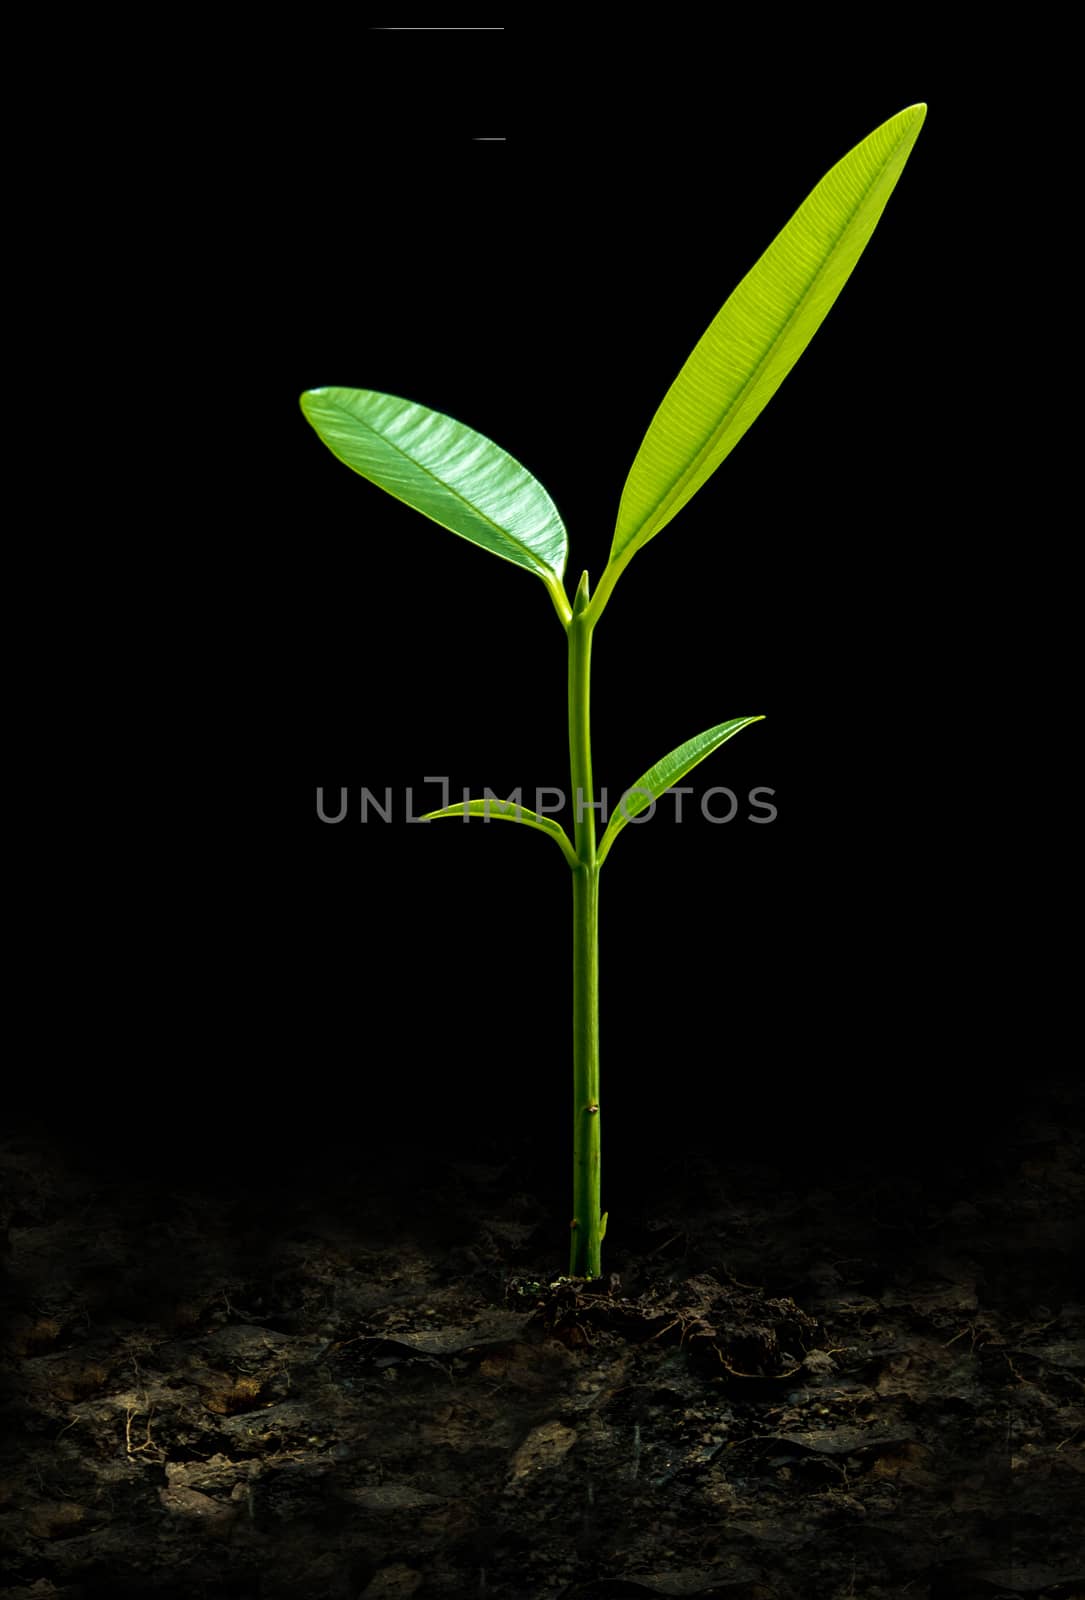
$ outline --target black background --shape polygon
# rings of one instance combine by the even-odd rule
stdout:
[[[569,585],[604,568],[623,479],[659,400],[723,300],[824,172],[882,120],[921,99],[929,120],[868,250],[800,365],[712,482],[630,566],[595,637],[594,774],[613,799],[666,750],[725,717],[766,714],[692,775],[697,786],[728,784],[742,803],[729,825],[674,821],[670,803],[619,841],[602,880],[602,1031],[607,1182],[619,1190],[664,1149],[811,1150],[820,1162],[883,1146],[945,1150],[1002,1112],[984,1091],[970,996],[990,1002],[964,950],[987,914],[956,709],[970,686],[979,493],[970,464],[982,430],[960,388],[973,336],[965,309],[992,292],[975,270],[988,193],[976,138],[999,149],[989,66],[930,32],[767,53],[709,31],[631,28],[593,35],[542,24],[496,33],[358,31],[219,69],[207,63],[168,145],[164,197],[144,196],[151,284],[128,328],[177,376],[178,437],[147,489],[170,553],[135,627],[170,655],[157,705],[134,729],[136,793],[117,865],[83,864],[113,890],[106,982],[92,949],[83,1001],[88,1037],[107,1029],[111,1060],[46,1115],[103,1131],[137,1164],[251,1162],[265,1174],[307,1151],[353,1162],[400,1140],[451,1152],[515,1136],[553,1153],[555,1184],[565,1184],[570,1066],[570,886],[554,846],[526,829],[404,823],[408,785],[418,811],[437,802],[427,776],[447,775],[454,794],[567,785],[564,638],[541,583],[403,508],[335,462],[303,420],[297,396],[322,383],[387,390],[451,414],[502,444],[548,487],[570,531]],[[360,788],[394,793],[394,823],[359,821]],[[749,788],[771,787],[779,816],[766,826],[746,820]],[[317,786],[333,812],[346,785],[348,817],[333,827],[316,817]],[[91,908],[72,936],[100,939]]]

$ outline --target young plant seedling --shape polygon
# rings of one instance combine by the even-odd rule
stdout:
[[[386,393],[322,387],[301,396],[303,413],[330,450],[351,469],[453,532],[532,573],[542,581],[568,639],[568,707],[574,828],[572,840],[558,822],[513,804],[481,798],[431,813],[430,818],[478,815],[519,822],[551,836],[571,870],[573,901],[574,1186],[569,1273],[577,1277],[599,1277],[607,1215],[601,1212],[598,934],[600,871],[625,824],[758,716],[743,716],[722,722],[678,746],[639,777],[612,816],[600,841],[596,838],[589,711],[592,637],[620,576],[634,556],[667,525],[708,479],[772,398],[829,311],[870,238],[918,136],[927,108],[919,103],[897,114],[864,139],[821,180],[722,307],[683,367],[651,422],[624,486],[609,558],[594,594],[584,571],[571,603],[563,581],[567,555],[567,533],[549,494],[527,470],[490,440],[448,416]]]

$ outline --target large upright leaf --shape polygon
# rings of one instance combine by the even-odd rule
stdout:
[[[806,347],[842,289],[872,233],[918,136],[927,108],[919,103],[891,118],[860,143],[822,179],[722,307],[668,391],[645,436],[624,487],[609,563],[620,566],[667,524],[716,469],[767,404]]]
[[[568,614],[562,581],[568,548],[566,530],[548,493],[526,468],[486,437],[442,413],[388,394],[343,388],[319,388],[302,394],[301,405],[305,416],[331,451],[354,471],[453,532],[540,576]]]
[[[597,862],[601,866],[616,837],[633,817],[643,811],[717,748],[747,726],[763,719],[763,715],[733,719],[709,729],[678,747],[649,769],[626,794],[611,818],[597,855]]]

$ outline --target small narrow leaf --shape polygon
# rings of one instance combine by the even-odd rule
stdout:
[[[831,308],[872,234],[920,131],[927,108],[919,103],[892,117],[847,154],[818,184],[726,302],[690,356],[657,411],[638,452],[624,488],[609,564],[620,568],[672,519],[714,472],[776,392]]]
[[[576,855],[568,836],[560,825],[551,818],[541,817],[537,814],[512,802],[491,798],[487,799],[470,799],[459,804],[426,814],[421,820],[429,821],[444,818],[484,817],[488,819],[520,822],[552,837],[559,845],[570,867],[575,869],[578,864]]]
[[[714,727],[679,746],[644,774],[626,794],[611,818],[597,855],[597,863],[601,866],[615,839],[630,820],[644,810],[710,754],[746,726],[764,719],[760,716],[734,719]]]
[[[562,583],[568,544],[566,530],[548,493],[526,468],[488,438],[444,414],[391,395],[343,388],[320,388],[302,394],[300,404],[307,419],[330,450],[351,469],[452,532],[539,576],[563,605],[565,621],[569,610]]]

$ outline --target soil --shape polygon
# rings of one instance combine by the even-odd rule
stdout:
[[[1052,1092],[1000,1138],[929,1168],[859,1159],[824,1171],[685,1155],[650,1175],[607,1242],[609,1277],[594,1285],[561,1279],[560,1228],[539,1198],[542,1155],[530,1146],[487,1144],[457,1158],[390,1150],[358,1172],[284,1163],[276,1186],[111,1169],[38,1132],[7,1139],[2,1161],[7,1247],[6,1445],[0,1476],[7,1600],[128,1596],[404,1600],[411,1595],[536,1600],[658,1595],[746,1600],[904,1600],[1025,1596],[1064,1600],[1085,1594],[1085,1320],[1080,1277],[1081,1141],[1068,1088]]]

